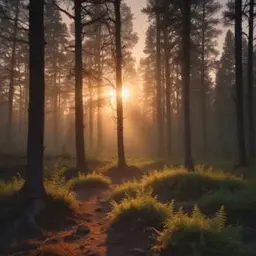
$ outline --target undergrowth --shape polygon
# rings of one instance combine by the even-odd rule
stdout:
[[[81,173],[75,178],[69,181],[68,184],[71,188],[104,188],[109,187],[112,183],[111,179],[105,176],[100,173],[94,172],[86,174],[81,174]]]
[[[228,219],[229,224],[239,224],[248,226],[256,228],[256,221],[255,217],[256,213],[256,188],[252,185],[248,187],[248,188],[233,192],[220,190],[210,194],[204,195],[198,202],[201,209],[207,214],[211,214],[222,205],[224,205],[227,213]]]
[[[162,171],[155,171],[143,176],[142,180],[125,183],[117,186],[113,189],[112,198],[117,201],[118,201],[127,196],[135,196],[138,190],[152,188],[153,194],[158,196],[159,200],[165,202],[169,202],[173,199],[181,202],[184,201],[189,201],[196,200],[203,196],[205,193],[209,193],[221,189],[233,191],[239,190],[244,188],[247,186],[247,182],[241,178],[221,171],[214,171],[210,169],[205,170],[201,167],[197,167],[195,172],[189,172],[182,168],[176,169],[166,169]]]
[[[134,225],[136,221],[141,220],[140,225],[143,225],[143,227],[148,227],[161,228],[166,220],[171,214],[171,208],[169,204],[163,204],[157,200],[157,198],[151,196],[149,191],[148,193],[144,193],[134,198],[126,198],[120,203],[113,201],[111,203],[112,209],[109,215],[112,223],[112,227],[117,228],[121,228],[128,227],[128,228]]]
[[[167,221],[163,230],[156,232],[156,243],[152,250],[158,255],[191,256],[225,256],[229,255],[238,256],[253,255],[254,252],[248,246],[244,245],[242,241],[241,228],[237,227],[225,227],[226,219],[225,211],[223,207],[216,213],[214,217],[210,218],[203,214],[200,210],[196,204],[190,217],[181,210],[173,213]]]

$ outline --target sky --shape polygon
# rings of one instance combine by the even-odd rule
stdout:
[[[134,16],[134,31],[138,33],[139,40],[137,44],[134,48],[134,57],[136,58],[137,64],[138,64],[141,58],[145,56],[143,52],[145,43],[145,36],[148,25],[148,23],[147,16],[140,11],[146,6],[148,0],[125,0],[125,1],[129,7],[130,5],[133,14]],[[225,36],[225,29],[222,28],[224,27],[220,27],[223,31],[222,35],[220,36],[218,44],[219,44],[219,50],[221,53],[223,41]],[[229,0],[219,0],[219,2],[223,5]],[[68,23],[69,23],[67,17],[63,14],[64,21]]]
[[[125,0],[125,1],[129,7],[130,5],[133,15],[134,13],[134,31],[138,33],[139,38],[139,42],[138,43],[134,49],[134,57],[136,58],[137,62],[138,63],[140,59],[144,56],[143,52],[145,40],[145,34],[148,26],[147,19],[146,15],[145,15],[141,13],[141,9],[146,6],[147,2],[147,0]],[[219,40],[219,49],[221,52],[223,40],[225,35],[225,33],[224,32],[220,37]],[[228,1],[226,0],[219,0],[219,2],[223,5]]]

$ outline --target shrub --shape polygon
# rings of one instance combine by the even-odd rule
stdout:
[[[138,182],[137,180],[132,180],[134,181],[129,181],[122,184],[118,185],[115,186],[112,192],[111,198],[116,201],[119,202],[124,198],[127,197],[134,197],[144,189],[144,188],[143,184]]]
[[[85,174],[79,174],[78,177],[75,178],[69,181],[69,186],[73,188],[77,188],[81,187],[86,188],[105,188],[111,185],[112,183],[111,179],[101,174],[96,172],[91,172],[93,173]]]
[[[212,171],[211,169],[205,170],[199,166],[195,172],[189,172],[184,169],[166,169],[162,171],[156,171],[144,176],[141,180],[122,184],[115,187],[112,194],[113,198],[118,201],[127,196],[132,196],[136,195],[136,191],[142,188],[149,189],[147,188],[152,188],[153,194],[158,196],[159,200],[163,202],[169,202],[174,199],[177,201],[193,201],[198,199],[207,193],[221,189],[233,191],[239,190],[247,186],[247,182],[240,178],[230,174],[219,171]]]
[[[24,181],[19,174],[17,177],[13,177],[11,181],[0,181],[0,200],[4,199],[6,196],[10,196],[17,192],[22,186],[24,182]]]
[[[242,243],[241,238],[241,228],[225,228],[225,221],[226,219],[223,207],[217,212],[213,218],[209,218],[202,214],[198,207],[195,206],[191,217],[185,214],[181,211],[174,213],[167,221],[163,231],[157,232],[156,239],[156,244],[153,248],[153,250],[161,255],[188,256],[196,255],[197,256],[224,256],[231,255],[235,256],[253,255],[249,248]]]
[[[117,228],[122,227],[120,228],[127,227],[131,227],[135,221],[139,220],[143,220],[143,226],[148,227],[161,228],[166,220],[171,214],[172,207],[167,204],[163,204],[149,194],[143,193],[145,194],[138,195],[134,198],[128,198],[124,199],[120,204],[112,200],[112,210],[109,215],[111,219],[112,226]]]
[[[198,202],[201,209],[207,214],[211,214],[222,205],[226,206],[225,207],[228,218],[228,222],[232,224],[240,224],[250,226],[256,228],[256,221],[255,217],[256,213],[256,198],[255,196],[256,192],[256,188],[252,185],[245,189],[234,192],[220,190],[208,195],[203,196]]]

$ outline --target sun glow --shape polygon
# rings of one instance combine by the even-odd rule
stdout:
[[[122,97],[123,101],[128,101],[131,96],[129,88],[125,87],[123,87],[122,90]],[[111,102],[115,102],[116,98],[116,91],[115,89],[111,89],[108,91],[108,95],[111,101]]]

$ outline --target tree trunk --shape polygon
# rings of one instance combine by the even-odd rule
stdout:
[[[255,138],[254,131],[255,133],[254,122],[254,96],[253,83],[254,79],[253,70],[253,66],[254,62],[253,55],[254,29],[254,0],[250,0],[249,22],[249,29],[248,50],[248,103],[248,126],[249,132],[248,130],[249,138],[249,153],[251,158],[255,157]]]
[[[78,172],[88,172],[88,167],[86,161],[85,155],[84,134],[84,126],[83,101],[83,77],[82,72],[83,68],[82,53],[82,31],[81,12],[82,8],[81,4],[81,0],[74,0],[75,6],[75,129],[76,161],[76,167]]]
[[[204,24],[205,20],[205,0],[203,2],[203,12],[202,31],[202,36],[201,61],[201,105],[202,125],[202,146],[203,156],[206,157],[208,148],[207,128],[206,123],[207,125],[206,118],[206,101],[205,74],[205,28]]]
[[[236,16],[235,25],[235,59],[236,67],[235,71],[236,81],[236,102],[237,124],[237,129],[239,157],[240,164],[241,166],[245,166],[247,161],[246,158],[245,137],[244,132],[244,122],[243,97],[243,79],[242,56],[242,0],[238,0],[236,1],[235,2],[235,18]]]
[[[40,197],[44,195],[43,174],[43,166],[44,144],[44,121],[45,91],[44,68],[44,43],[45,45],[44,36],[44,0],[30,0],[29,7],[29,84],[29,102],[28,125],[27,155],[27,168],[26,181],[24,187],[29,197]]]
[[[182,26],[182,50],[183,54],[182,63],[182,72],[183,94],[183,98],[184,120],[184,139],[185,161],[185,167],[190,171],[192,171],[194,167],[191,152],[191,142],[190,119],[190,38],[191,8],[191,4],[190,0],[183,0]]]
[[[93,152],[93,130],[94,126],[93,121],[93,87],[91,79],[91,73],[90,76],[88,78],[89,97],[89,103],[88,107],[89,115],[88,122],[89,120],[89,143],[90,151]],[[91,61],[91,56],[89,56],[89,64],[90,68],[92,64]]]
[[[121,1],[119,0],[115,0],[114,4],[116,21],[116,30],[115,34],[116,50],[116,92],[117,114],[117,133],[118,155],[118,166],[121,168],[125,168],[127,164],[126,163],[125,157],[124,142],[123,113],[123,109],[122,88],[122,57],[121,36],[121,18],[120,9]]]
[[[57,79],[57,68],[56,57],[54,57],[54,69],[53,84],[54,88],[53,93],[54,93],[53,102],[54,106],[53,113],[54,123],[53,121],[54,127],[54,145],[55,149],[54,151],[57,155],[59,152],[59,134],[58,117],[59,117],[58,112],[58,95],[59,93]]]
[[[6,138],[7,140],[8,146],[11,146],[13,142],[12,134],[13,126],[12,128],[13,116],[13,108],[14,88],[14,75],[16,63],[16,51],[17,39],[18,21],[20,6],[20,0],[16,0],[15,11],[15,16],[13,33],[12,44],[11,60],[10,75],[9,91],[8,102],[8,110],[7,129],[7,134]]]
[[[156,12],[156,52],[156,76],[157,96],[156,94],[157,100],[157,116],[158,136],[158,157],[162,159],[164,152],[164,138],[163,119],[163,115],[162,98],[162,94],[161,73],[161,33],[160,14],[158,10]]]
[[[165,70],[166,90],[166,136],[167,142],[166,149],[166,153],[167,159],[170,159],[172,151],[172,136],[171,117],[171,93],[170,74],[170,55],[169,42],[168,23],[168,17],[166,12],[165,15],[165,23],[164,21],[165,26],[164,31],[164,40],[165,60]]]
[[[102,76],[101,57],[101,26],[100,24],[97,30],[97,54],[97,69],[99,77],[99,80],[97,90],[97,151],[99,155],[102,152],[103,148],[102,120],[102,106],[101,104],[103,95],[102,88]]]

